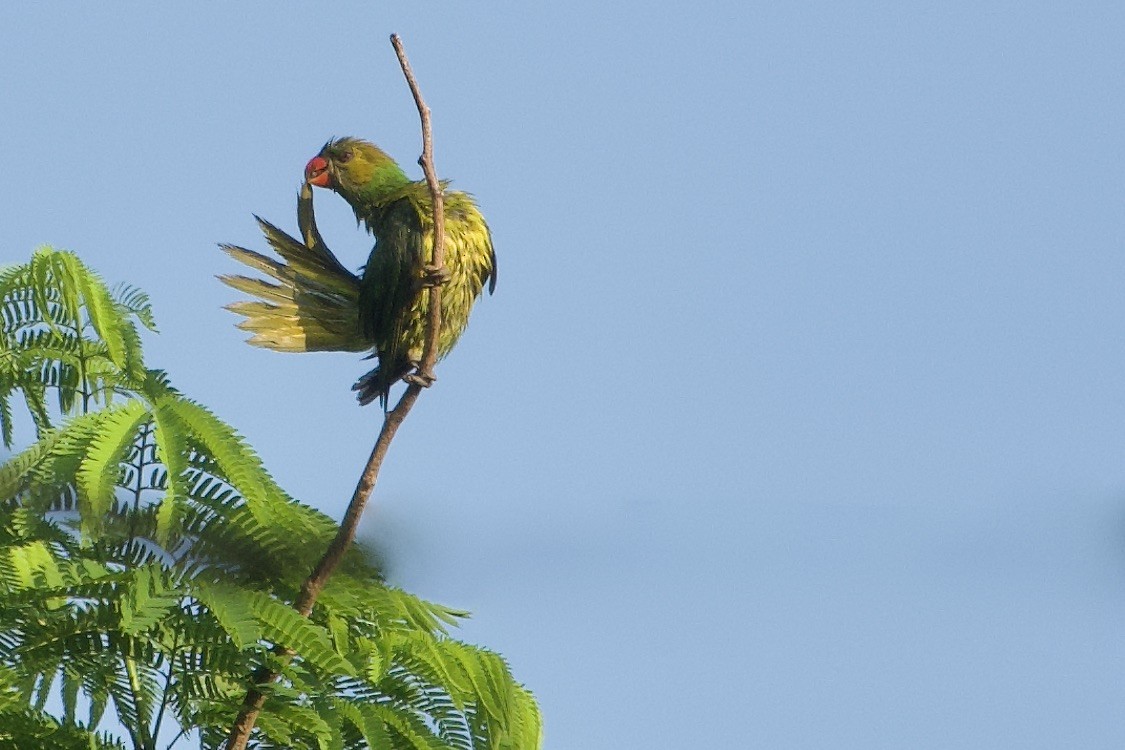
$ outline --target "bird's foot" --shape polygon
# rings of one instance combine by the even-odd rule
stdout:
[[[430,373],[421,371],[420,369],[415,369],[414,371],[407,374],[402,378],[404,382],[424,388],[428,388],[436,382],[437,377]]]
[[[430,264],[423,266],[423,272],[420,281],[421,288],[430,288],[445,285],[451,280],[451,273],[445,265],[437,266]]]

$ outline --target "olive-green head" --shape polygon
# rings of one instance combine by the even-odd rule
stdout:
[[[356,138],[346,137],[328,141],[316,156],[307,163],[305,170],[305,179],[312,185],[337,191],[358,213],[372,205],[382,197],[397,190],[410,180],[390,156],[370,142]]]

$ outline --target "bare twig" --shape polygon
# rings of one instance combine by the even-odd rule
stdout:
[[[418,161],[423,170],[433,203],[433,240],[431,266],[435,269],[443,268],[444,261],[444,195],[433,164],[432,141],[432,129],[429,109],[423,99],[408,61],[400,39],[397,34],[392,34],[390,38],[415,101],[420,116],[423,140],[423,152]],[[436,363],[440,328],[442,294],[440,284],[429,287],[429,304],[425,346],[417,375],[432,382],[432,371]]]
[[[303,617],[308,617],[327,582],[353,541],[366,504],[375,486],[381,466],[391,442],[424,387],[418,382],[411,382],[393,410],[385,415],[383,425],[335,537],[312,572],[304,582],[294,607]],[[441,269],[444,259],[444,209],[443,192],[433,164],[430,112],[421,95],[398,34],[391,34],[391,41],[417,106],[422,125],[423,151],[419,159],[431,194],[434,226],[431,267]],[[432,372],[437,359],[441,317],[441,285],[435,285],[428,288],[429,305],[424,353],[416,373],[420,380],[433,380]],[[227,750],[244,750],[265,700],[264,692],[251,688],[246,695],[241,709],[232,726],[226,745]],[[264,668],[255,677],[255,682],[261,685],[277,679],[277,673]],[[289,660],[295,653],[285,648],[280,655]]]

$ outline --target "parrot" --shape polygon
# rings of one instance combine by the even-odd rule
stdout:
[[[285,262],[233,245],[219,245],[236,260],[267,275],[272,281],[238,275],[219,276],[225,284],[258,298],[229,304],[226,308],[246,318],[237,327],[253,333],[247,343],[278,351],[369,351],[379,364],[353,385],[363,406],[378,399],[386,411],[390,389],[399,379],[430,385],[416,370],[423,354],[429,297],[423,290],[438,284],[443,285],[438,357],[443,358],[453,348],[468,324],[471,309],[487,284],[490,295],[496,290],[497,264],[490,229],[471,195],[448,189],[449,181],[442,181],[445,215],[444,268],[429,266],[433,241],[432,198],[426,181],[412,181],[389,155],[369,141],[347,137],[330,139],[306,165],[298,200],[299,241],[260,217],[256,217],[269,245]],[[376,242],[359,275],[348,270],[326,246],[314,222],[312,187],[333,190],[343,198]]]

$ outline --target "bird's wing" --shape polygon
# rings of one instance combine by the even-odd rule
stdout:
[[[360,322],[364,334],[376,342],[382,364],[400,365],[409,359],[411,325],[418,312],[415,308],[420,292],[419,279],[426,260],[425,237],[418,211],[409,200],[403,199],[389,205],[375,229],[376,244],[364,270],[360,298]]]
[[[340,264],[324,243],[316,229],[311,200],[311,189],[306,184],[299,199],[298,216],[305,244],[297,240],[267,221],[256,217],[268,243],[284,262],[280,262],[257,252],[231,245],[220,246],[235,259],[269,277],[271,281],[239,275],[219,276],[223,283],[258,299],[233,303],[226,308],[245,317],[238,327],[253,333],[248,343],[280,351],[361,351],[371,347],[371,340],[363,338],[358,316],[360,288],[359,279]]]

